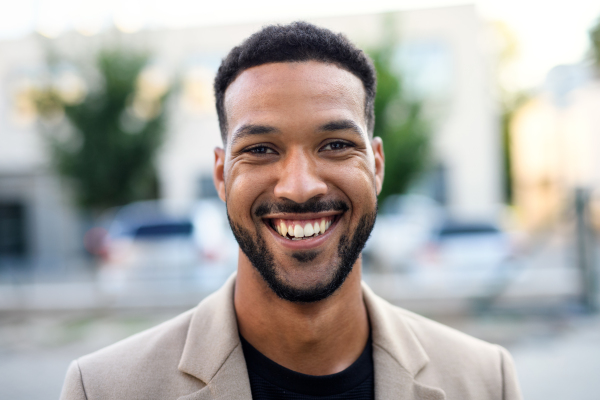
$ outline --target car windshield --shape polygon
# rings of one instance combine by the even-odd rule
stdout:
[[[138,239],[164,237],[179,236],[190,236],[193,232],[193,227],[192,222],[186,221],[184,222],[170,222],[153,224],[143,225],[136,228],[133,236]]]
[[[451,224],[443,227],[439,232],[439,237],[444,237],[462,235],[494,234],[499,233],[499,229],[492,225],[486,224]]]

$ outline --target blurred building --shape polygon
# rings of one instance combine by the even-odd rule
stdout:
[[[196,198],[216,195],[212,183],[213,147],[221,145],[212,92],[212,80],[221,59],[232,47],[260,28],[264,24],[254,23],[234,26],[210,26],[172,30],[157,30],[126,34],[114,31],[90,37],[71,32],[53,40],[31,36],[20,40],[0,42],[0,242],[0,254],[34,258],[40,264],[59,265],[79,250],[81,241],[80,225],[65,184],[52,173],[44,141],[37,129],[34,111],[23,97],[44,71],[44,58],[48,46],[74,59],[87,57],[102,46],[118,43],[150,50],[153,55],[153,67],[169,78],[177,91],[170,101],[167,138],[157,160],[162,198],[178,202],[187,202]],[[492,54],[485,41],[486,28],[472,5],[402,11],[397,13],[332,17],[310,20],[317,24],[344,33],[362,48],[375,48],[385,35],[386,21],[392,21],[400,41],[397,53],[397,66],[405,75],[408,87],[414,95],[426,100],[428,113],[435,119],[434,148],[436,167],[422,186],[446,207],[452,216],[469,219],[494,219],[502,202],[501,185],[501,149],[498,131],[498,117],[493,95]]]
[[[65,270],[76,257],[79,247],[77,213],[70,203],[69,188],[52,172],[47,149],[36,128],[36,117],[34,108],[27,98],[27,94],[34,84],[32,77],[37,75],[44,62],[44,53],[35,38],[31,37],[23,40],[0,42],[0,278],[8,274],[10,279],[18,279],[26,272],[37,267],[42,267],[48,270]]]
[[[541,91],[518,110],[513,121],[511,146],[513,153],[515,206],[517,207],[519,220],[524,227],[531,230],[543,229],[553,225],[572,207],[574,191],[579,188],[592,190],[600,188],[600,158],[597,153],[600,148],[600,114],[597,109],[600,102],[600,81],[596,80],[590,66],[582,65],[562,65],[551,70]]]

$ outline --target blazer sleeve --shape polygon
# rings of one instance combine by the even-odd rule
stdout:
[[[87,398],[83,384],[81,373],[79,366],[77,361],[75,359],[70,365],[68,369],[61,393],[60,400],[87,400]]]
[[[508,351],[502,347],[498,346],[500,350],[501,360],[502,379],[503,389],[503,400],[522,400],[522,396],[513,360]]]

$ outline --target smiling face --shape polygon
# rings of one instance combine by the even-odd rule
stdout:
[[[381,188],[383,176],[383,156],[381,140],[369,138],[365,117],[365,92],[361,81],[351,73],[334,65],[313,61],[306,62],[266,64],[248,69],[241,73],[227,89],[225,95],[228,135],[226,150],[216,149],[215,180],[220,197],[226,201],[229,220],[244,256],[256,268],[272,290],[280,297],[292,301],[310,302],[323,299],[340,287],[355,264],[374,224],[377,205],[376,197]]]

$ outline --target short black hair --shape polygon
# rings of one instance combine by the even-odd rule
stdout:
[[[341,33],[337,34],[327,29],[303,21],[299,21],[284,25],[272,25],[264,27],[245,40],[241,45],[234,47],[222,61],[215,78],[214,85],[217,112],[223,143],[227,142],[227,121],[224,106],[225,91],[228,87],[244,70],[257,66],[270,63],[316,61],[333,64],[352,73],[362,81],[366,93],[365,104],[365,115],[368,131],[372,136],[374,124],[374,102],[376,91],[376,73],[372,61],[364,52],[353,44]]]

